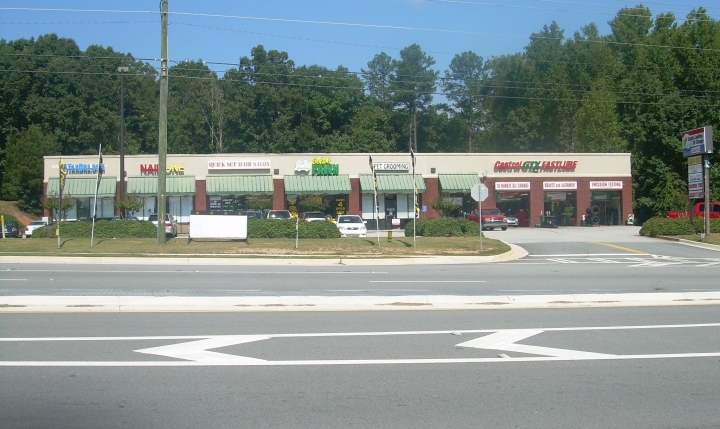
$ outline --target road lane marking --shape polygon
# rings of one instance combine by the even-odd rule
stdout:
[[[135,352],[162,356],[192,361],[209,365],[242,363],[247,364],[265,360],[240,356],[208,351],[210,349],[224,347],[269,339],[272,338],[267,336],[245,335],[239,335],[235,336],[230,336],[214,337],[195,341],[136,350]]]
[[[419,280],[382,280],[374,281],[370,280],[369,283],[485,283],[488,281],[478,280]]]
[[[624,250],[631,253],[640,254],[649,254],[646,252],[635,249],[630,248],[614,244],[602,242],[591,242],[591,244],[593,244],[610,247],[621,250]]]
[[[512,330],[504,330],[472,340],[457,344],[455,347],[485,349],[516,352],[539,355],[556,357],[577,358],[600,358],[614,356],[614,355],[596,353],[573,350],[518,344],[516,342],[536,335],[545,332],[540,329],[516,329]]]
[[[17,273],[22,272],[45,273],[43,272],[58,273],[109,274],[121,274],[136,273],[140,274],[151,273],[157,273],[161,274],[174,273],[180,274],[191,273],[216,274],[249,274],[268,275],[287,274],[291,275],[306,274],[387,274],[390,272],[374,271],[270,271],[214,270],[210,269],[202,270],[195,269],[155,270],[98,270],[90,271],[86,270],[56,269],[49,270],[43,269],[9,269],[5,270]]]
[[[0,279],[0,281],[26,281],[29,279]]]
[[[159,361],[0,361],[0,367],[64,367],[77,366],[100,367],[225,366],[279,366],[334,365],[476,363],[609,360],[654,359],[712,357],[720,357],[720,352],[618,355],[518,344],[516,342],[544,332],[649,329],[709,327],[720,327],[720,322],[706,324],[579,327],[520,329],[376,332],[274,334],[264,335],[159,336],[149,337],[98,337],[0,338],[0,342],[51,341],[100,341],[175,340],[194,340],[170,345],[136,350],[136,352],[158,355],[183,360]],[[540,355],[530,357],[406,359],[324,360],[296,360],[272,361],[209,351],[210,349],[276,338],[342,337],[448,334],[479,334],[490,334],[457,345],[456,347],[508,351]]]
[[[627,360],[720,357],[720,352],[707,353],[654,354],[644,355],[609,355],[605,357],[517,357],[508,359],[503,357],[491,358],[460,358],[438,359],[395,359],[373,360],[317,360],[245,362],[239,361],[228,363],[209,364],[190,361],[170,361],[166,362],[158,361],[63,361],[12,361],[0,362],[0,367],[195,367],[218,366],[320,366],[343,365],[379,365],[402,364],[442,364],[465,363],[505,363],[538,362],[582,361],[599,360]]]
[[[548,257],[565,257],[569,258],[578,257],[601,257],[624,256],[628,256],[627,253],[592,253],[594,254],[586,253],[581,253],[579,254],[545,254],[547,255],[540,254],[526,255],[529,257],[541,257],[539,258]]]

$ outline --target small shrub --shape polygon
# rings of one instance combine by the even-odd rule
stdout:
[[[419,219],[411,221],[405,226],[405,236],[413,236],[413,222],[417,222],[416,232],[417,236],[433,237],[450,236],[478,236],[479,232],[479,228],[477,224],[469,220],[462,218],[441,218],[437,219]]]
[[[248,223],[248,236],[252,238],[296,238],[296,219],[281,220],[275,219],[263,219],[254,221]],[[340,234],[338,229],[334,223],[317,221],[311,222],[304,222],[300,221],[298,225],[298,237],[304,239],[316,239],[339,238]]]
[[[704,232],[704,219],[699,217],[694,218],[694,223],[690,222],[689,218],[677,218],[655,217],[644,222],[640,231],[641,235],[653,237],[665,235],[691,235]],[[720,219],[712,219],[710,223],[711,233],[720,233]]]
[[[152,223],[148,221],[139,221],[122,219],[113,221],[105,220],[99,220],[95,222],[95,229],[94,236],[100,238],[152,238],[157,236],[157,227]],[[92,221],[77,221],[75,222],[62,222],[60,225],[60,233],[61,237],[74,238],[90,237],[92,229]],[[32,238],[47,238],[56,237],[57,224],[54,224],[39,228],[33,231]]]

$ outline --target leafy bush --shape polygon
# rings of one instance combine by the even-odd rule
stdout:
[[[263,219],[254,221],[248,223],[248,236],[252,238],[296,238],[296,219],[281,220],[275,219]],[[301,221],[299,224],[298,234],[301,239],[316,239],[339,238],[340,234],[338,229],[334,223],[317,221],[311,222],[305,222]]]
[[[665,235],[690,235],[704,232],[704,218],[696,217],[694,223],[690,223],[689,218],[678,218],[654,217],[644,222],[640,231],[641,235],[653,237]],[[720,219],[715,219],[710,221],[710,227],[711,233],[720,233]]]
[[[450,236],[477,236],[479,233],[479,228],[477,224],[464,218],[441,218],[437,219],[419,219],[408,222],[405,228],[405,236],[413,236],[413,222],[417,222],[416,231],[417,236],[433,237]]]
[[[100,238],[152,238],[157,237],[157,227],[152,223],[148,221],[139,221],[122,219],[113,221],[105,220],[100,220],[95,222],[95,229],[94,236]],[[90,237],[92,228],[92,221],[78,221],[76,222],[62,222],[60,226],[60,233],[61,237],[74,238]],[[56,224],[39,228],[33,231],[32,238],[47,238],[56,237],[55,233],[57,228]]]

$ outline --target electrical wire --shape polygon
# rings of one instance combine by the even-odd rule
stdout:
[[[290,19],[218,14],[187,12],[168,12],[168,15],[213,18],[240,19],[273,22],[280,22],[353,27],[413,31],[421,31],[439,33],[507,37],[528,37],[525,35],[456,30],[403,26],[356,23],[312,20]],[[159,14],[159,12],[153,11],[127,10],[93,9],[36,8],[14,8],[0,7],[1,10],[79,12],[102,13],[142,13]],[[615,44],[633,46],[661,47],[671,49],[697,49],[690,47],[663,45],[652,45],[604,40],[581,40],[577,42]],[[530,36],[531,39],[559,40],[565,40],[568,38],[562,37]],[[707,51],[720,52],[720,49],[706,49]]]
[[[537,101],[554,101],[584,103],[617,104],[640,105],[650,105],[700,107],[720,107],[720,104],[677,103],[657,102],[628,101],[622,100],[603,100],[581,99],[550,97],[497,95],[495,94],[486,94],[475,96],[471,94],[465,94],[469,96],[480,98],[517,99]],[[308,84],[285,82],[261,81],[253,81],[252,85],[260,85],[265,84],[269,85],[306,88],[349,90],[356,90],[371,91],[367,88],[350,88],[343,86]],[[117,74],[115,73],[60,71],[36,70],[4,70],[0,69],[0,72],[9,72],[53,74],[94,75],[100,75],[104,76]],[[418,95],[428,95],[449,96],[453,94],[445,92],[386,89],[375,89],[371,92],[411,93]],[[216,80],[211,77],[202,77],[177,75],[172,77],[176,79],[201,80]],[[155,79],[157,75],[131,74],[126,73],[125,76],[130,76],[151,77]],[[235,82],[249,84],[247,81],[236,79],[225,79],[226,82]],[[698,100],[699,98],[710,99],[707,97],[692,97],[691,100]],[[658,96],[650,94],[638,94],[646,96]]]

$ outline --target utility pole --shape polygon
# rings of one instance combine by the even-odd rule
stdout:
[[[161,62],[160,85],[159,116],[159,144],[158,149],[159,153],[158,172],[158,195],[157,199],[158,207],[158,218],[157,241],[159,245],[166,244],[165,225],[166,203],[166,167],[167,145],[167,114],[168,92],[168,0],[161,0]]]
[[[125,178],[124,155],[125,129],[124,110],[124,74],[129,71],[129,67],[118,67],[118,71],[120,74],[120,193],[119,197],[121,202],[124,202],[125,198]],[[121,212],[121,217],[125,218],[126,214],[126,210],[123,205]]]

